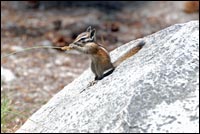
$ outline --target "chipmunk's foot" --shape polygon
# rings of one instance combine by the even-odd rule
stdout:
[[[88,87],[84,89],[79,93],[81,93],[87,89],[88,88],[92,86],[98,82],[97,80],[94,80],[90,82],[89,83],[87,86]]]

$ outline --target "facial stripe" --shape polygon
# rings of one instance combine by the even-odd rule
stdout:
[[[76,40],[78,43],[78,41],[82,41],[88,38],[88,35],[83,35],[85,36],[78,36]]]
[[[77,38],[77,39],[82,38],[88,38],[89,34],[87,33],[84,33],[80,34]]]
[[[88,38],[83,41],[85,42],[90,42],[94,40],[90,38],[89,38]]]
[[[88,36],[84,36],[82,37],[78,37],[81,39],[88,38]]]

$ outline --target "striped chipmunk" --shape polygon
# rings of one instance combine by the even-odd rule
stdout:
[[[69,46],[65,46],[61,49],[64,50],[69,50],[73,49],[78,51],[84,54],[88,54],[91,59],[91,69],[95,76],[95,82],[98,80],[100,80],[112,73],[117,66],[122,62],[135,54],[144,46],[145,42],[143,41],[139,42],[139,44],[131,49],[123,55],[113,63],[112,64],[111,59],[108,51],[103,47],[96,42],[96,30],[91,28],[91,27],[92,26],[88,27],[86,31],[82,33],[77,36],[73,43],[72,42]]]

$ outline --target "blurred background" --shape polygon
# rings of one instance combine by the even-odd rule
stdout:
[[[76,1],[28,1],[14,1],[10,2],[6,1],[1,1],[1,56],[15,51],[19,51],[25,48],[41,45],[42,46],[63,46],[72,42],[78,34],[86,30],[89,25],[97,30],[97,41],[110,51],[128,42],[154,33],[171,25],[178,23],[184,23],[193,20],[199,20],[199,1],[158,1],[154,2],[146,1]],[[36,111],[52,97],[56,93],[60,91],[65,86],[71,82],[90,66],[90,61],[87,56],[74,52],[65,52],[54,49],[37,49],[10,56],[6,58],[1,58],[1,132],[15,132],[27,119],[30,115]]]

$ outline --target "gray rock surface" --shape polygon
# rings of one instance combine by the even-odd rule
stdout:
[[[37,132],[41,133],[52,132],[133,132],[138,133],[149,132],[199,132],[199,21],[192,21],[187,23],[174,25],[149,36],[128,43],[112,52],[111,55],[113,61],[126,51],[137,44],[141,40],[145,40],[147,43],[141,51],[118,66],[113,73],[93,86],[80,93],[94,77],[90,69],[86,70],[81,76],[68,85],[58,93],[46,104],[30,117],[22,127],[16,132]]]

